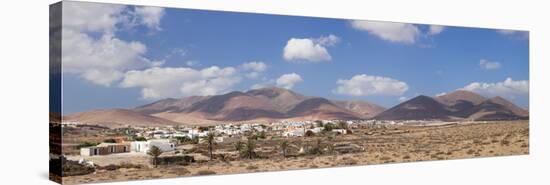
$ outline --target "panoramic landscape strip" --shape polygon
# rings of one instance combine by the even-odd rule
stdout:
[[[62,184],[74,184],[224,174],[335,167],[529,154],[529,33],[525,31],[456,27],[448,26],[228,12],[66,1],[50,5],[50,179]]]

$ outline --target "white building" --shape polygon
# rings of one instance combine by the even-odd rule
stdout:
[[[215,142],[218,143],[223,143],[224,139],[224,137],[215,137]]]
[[[146,153],[149,151],[150,147],[155,146],[157,147],[164,152],[174,151],[176,147],[174,143],[172,143],[167,139],[153,139],[155,140],[141,141],[137,141],[131,142],[131,146],[130,147],[132,152],[137,152]]]
[[[283,136],[290,137],[300,137],[304,136],[305,132],[304,133],[304,129],[298,128],[299,129],[295,129],[287,131],[283,133]]]
[[[347,134],[347,130],[343,129],[332,129],[332,132],[335,132],[341,134]]]
[[[311,131],[316,134],[320,133],[324,128],[322,127],[316,127],[312,129],[309,129],[307,130]]]

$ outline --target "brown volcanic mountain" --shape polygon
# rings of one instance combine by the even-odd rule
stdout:
[[[123,109],[112,109],[108,110],[96,110],[77,113],[71,114],[67,116],[63,117],[63,121],[76,121],[84,123],[101,125],[108,127],[123,127],[127,125],[140,126],[156,126],[177,125],[178,123],[164,119],[148,115],[144,115],[134,111]]]
[[[134,108],[134,110],[141,113],[155,116],[182,123],[196,123],[220,121],[241,121],[264,120],[295,119],[365,119],[382,111],[382,107],[367,102],[353,101],[333,101],[318,97],[311,97],[302,95],[286,89],[271,87],[269,88],[256,89],[245,92],[233,92],[221,95],[178,99],[168,99],[162,100],[146,105]]]
[[[435,99],[430,97],[421,95],[402,103],[383,112],[374,117],[375,119],[388,120],[414,120],[437,119],[446,120],[451,119],[451,114],[452,112],[447,109],[447,106],[441,103]]]
[[[475,120],[505,120],[528,119],[528,111],[525,110],[515,105],[502,97],[496,97],[489,99],[472,92],[461,90],[455,91],[455,92],[433,98],[425,96],[420,96],[398,105],[383,112],[376,116],[375,119],[390,120],[458,120],[462,119]]]
[[[153,103],[140,106],[133,109],[133,111],[139,112],[145,114],[151,114],[160,112],[181,110],[186,108],[189,107],[195,103],[206,99],[210,97],[211,96],[191,96],[186,98],[178,99],[170,98],[154,102]]]
[[[311,97],[305,96],[283,88],[270,87],[268,88],[264,88],[251,90],[246,92],[248,95],[260,98],[265,99],[272,105],[273,105],[278,112],[287,112],[297,105],[299,103]]]
[[[450,109],[454,111],[462,111],[473,107],[480,104],[481,103],[486,100],[486,98],[475,93],[468,91],[462,90],[458,90],[451,93],[440,96],[437,96],[435,99],[439,101],[441,103],[445,105]]]
[[[326,99],[322,98],[311,98],[303,101],[298,104],[293,108],[286,113],[292,117],[305,117],[308,119],[334,119],[355,120],[365,118],[359,113],[353,112],[349,110],[343,108],[336,105],[332,102]]]
[[[334,104],[338,106],[346,109],[350,111],[358,113],[362,115],[369,118],[373,117],[386,110],[385,108],[371,103],[359,100],[349,101],[335,100],[331,100]]]
[[[271,104],[267,99],[248,95],[248,94],[240,92],[232,92],[227,94],[215,96],[196,103],[189,107],[178,112],[182,114],[199,113],[205,115],[207,119],[224,121],[237,121],[250,120],[260,118],[279,118],[283,117],[283,113],[277,111],[275,106]]]
[[[228,121],[232,122],[292,120],[340,119],[349,120],[374,118],[384,120],[458,120],[462,119],[483,120],[495,120],[528,119],[528,112],[501,97],[487,99],[472,92],[464,91],[458,91],[438,97],[419,96],[386,110],[382,107],[362,101],[349,101],[329,100],[324,98],[306,96],[281,88],[264,88],[241,92],[233,92],[221,95],[211,96],[195,96],[178,99],[165,99],[149,104],[137,107],[131,110],[120,109],[106,110],[99,110],[77,113],[66,116],[63,120],[100,124],[111,127],[130,125],[145,126],[185,124],[213,124]]]
[[[473,120],[508,120],[523,119],[527,119],[529,115],[527,111],[517,106],[505,99],[499,96],[489,99],[470,109],[459,112],[462,117],[466,117]]]

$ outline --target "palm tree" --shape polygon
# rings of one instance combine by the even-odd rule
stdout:
[[[287,154],[287,149],[289,145],[288,141],[284,140],[285,141],[282,141],[280,145],[283,155],[284,158],[286,158]]]
[[[320,120],[316,120],[315,122],[317,127],[323,127],[323,122]]]
[[[208,148],[210,160],[214,159],[213,158],[213,146],[215,138],[215,134],[213,132],[209,132],[206,137],[207,142],[208,144]]]
[[[237,141],[234,146],[236,151],[241,152],[242,149],[244,144],[242,141]]]
[[[325,128],[323,130],[326,132],[328,132],[332,131],[333,127],[333,124],[331,123],[327,123],[326,125],[325,123],[323,127]]]
[[[327,138],[328,142],[327,149],[328,147],[328,152],[332,154],[334,154],[334,144],[332,144],[333,142],[334,137],[333,135],[329,135]]]
[[[341,129],[347,130],[348,129],[348,125],[347,122],[343,121],[340,121],[338,124]]]
[[[163,152],[159,147],[155,146],[151,146],[151,147],[147,153],[149,155],[153,157],[153,163],[156,169],[158,162],[158,158]]]
[[[310,151],[311,154],[315,154],[319,155],[322,154],[322,141],[321,139],[317,139],[314,146],[313,147]]]
[[[245,152],[246,156],[250,159],[253,159],[255,155],[255,152],[254,151],[256,147],[255,142],[255,140],[253,139],[248,139],[246,145]]]

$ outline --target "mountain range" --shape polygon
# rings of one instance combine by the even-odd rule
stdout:
[[[528,111],[517,106],[502,97],[498,97],[487,98],[472,92],[463,90],[458,90],[454,92],[440,96],[432,97],[421,95],[395,106],[375,116],[374,119],[387,120],[426,120],[430,119],[443,120],[507,120],[528,119],[529,115]]]
[[[320,97],[306,96],[284,88],[269,87],[242,92],[236,91],[221,95],[207,96],[192,96],[179,99],[170,98],[161,100],[148,104],[129,109],[119,109],[97,110],[75,113],[63,117],[64,120],[100,124],[113,127],[125,125],[145,126],[150,125],[204,124],[214,124],[224,122],[266,122],[282,120],[292,120],[296,121],[305,120],[337,119],[342,120],[376,119],[385,120],[424,120],[428,119],[447,120],[461,120],[465,119],[478,120],[495,120],[528,119],[528,112],[501,97],[486,98],[472,92],[460,90],[442,96],[430,97],[421,95],[386,110],[384,107],[366,101],[356,100],[332,100]]]
[[[212,122],[229,121],[233,122],[240,121],[269,121],[285,119],[292,120],[333,119],[365,119],[370,118],[386,109],[382,107],[365,101],[352,101],[330,100],[319,97],[306,96],[286,89],[271,87],[251,90],[244,92],[237,91],[215,96],[195,96],[178,99],[168,99],[162,100],[134,108],[133,111],[158,117],[182,123],[192,123],[201,122],[205,123]]]

